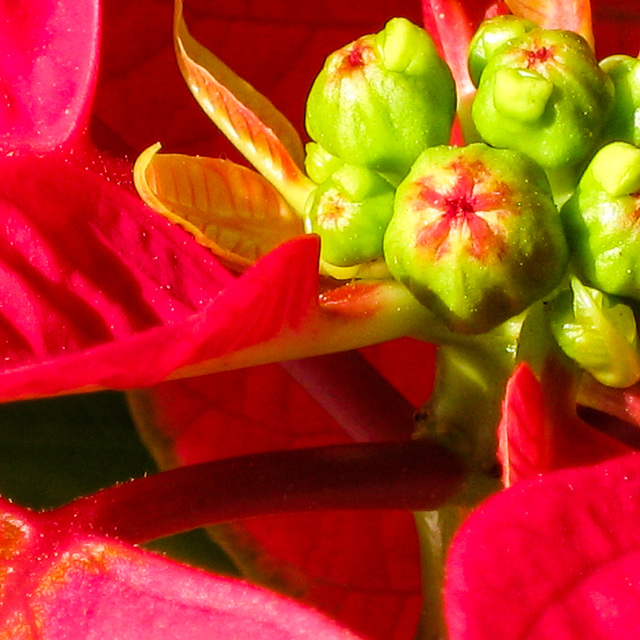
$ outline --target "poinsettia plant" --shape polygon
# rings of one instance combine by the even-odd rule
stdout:
[[[240,636],[348,638],[352,633],[299,605],[261,589],[181,567],[135,549],[132,545],[192,527],[225,522],[212,531],[250,576],[315,606],[366,637],[414,638],[423,607],[422,638],[445,633],[442,609],[452,638],[489,637],[514,590],[531,595],[500,620],[504,636],[578,637],[597,626],[604,637],[633,629],[634,566],[623,559],[633,557],[637,463],[619,430],[637,422],[634,307],[625,288],[608,291],[599,264],[587,284],[569,278],[547,313],[549,294],[568,248],[554,240],[558,266],[542,272],[542,282],[507,294],[518,315],[542,297],[523,318],[492,317],[492,305],[432,307],[432,285],[411,286],[413,262],[399,253],[391,279],[380,259],[359,245],[346,249],[316,222],[322,219],[319,194],[311,216],[306,209],[322,173],[350,194],[390,193],[399,181],[397,159],[382,169],[332,163],[322,147],[302,169],[303,149],[294,125],[189,34],[178,2],[173,21],[177,57],[191,92],[264,177],[227,159],[161,155],[154,146],[137,160],[139,191],[167,220],[142,204],[130,185],[128,158],[158,139],[180,152],[204,151],[188,138],[206,122],[192,121],[178,73],[166,73],[173,7],[162,3],[105,3],[100,82],[91,112],[98,68],[100,5],[90,0],[5,7],[5,109],[2,120],[3,302],[5,352],[0,384],[5,401],[96,389],[155,387],[130,397],[143,437],[167,472],[114,487],[42,514],[2,503],[2,629],[9,637],[236,637]],[[225,17],[195,4],[186,7],[191,27],[205,35],[212,24],[228,35],[229,55],[276,96],[278,84],[294,122],[325,54],[349,40],[376,31],[401,8],[377,3],[370,17],[335,15],[325,33],[313,25],[325,8],[306,8],[293,26],[287,8],[261,7],[239,16],[283,50],[287,74],[271,63],[256,71],[248,36],[230,28],[237,5]],[[382,41],[394,65],[407,69],[406,41],[446,60],[457,97],[459,130],[452,137],[461,146],[493,113],[470,120],[475,91],[465,60],[473,32],[485,15],[507,15],[584,36],[581,52],[593,45],[589,3],[513,3],[473,12],[452,0],[405,7],[407,16],[426,25],[434,41],[402,19],[391,22]],[[566,217],[580,243],[570,251],[609,241],[581,214],[604,185],[609,201],[637,191],[634,146],[628,142],[596,157],[577,188],[578,168],[558,167],[553,153],[537,157],[557,201],[576,191]],[[549,88],[537,70],[515,76],[509,66],[499,70],[498,103],[522,124],[534,118]],[[629,112],[633,104],[633,58],[605,67],[624,102],[602,106],[576,136],[600,121],[609,107]],[[451,549],[444,608],[440,594],[444,556],[453,532],[468,510],[497,488],[496,449],[506,489],[470,518]],[[444,218],[489,200],[468,196],[469,173],[461,172]],[[418,437],[412,440],[413,412],[428,396],[434,367],[431,342],[441,343],[432,398],[418,413]],[[420,235],[424,247],[446,247],[442,224]],[[404,336],[412,339],[308,360],[290,359],[357,348]],[[363,66],[369,46],[364,40],[346,60],[353,69]],[[434,207],[438,202],[436,172],[420,193]],[[557,44],[552,38],[528,60],[542,65]],[[503,161],[473,148],[470,167]],[[550,474],[560,467],[590,464],[623,455],[611,464]],[[520,274],[511,267],[498,287],[506,288]],[[509,159],[529,178],[529,161]],[[555,580],[535,574],[546,562]],[[277,519],[273,513],[313,511]],[[481,290],[487,279],[479,278],[469,290]],[[495,571],[505,557],[512,571]],[[410,514],[417,511],[419,543]],[[529,515],[536,509],[534,542]],[[442,167],[438,154],[427,166]],[[223,41],[207,35],[218,51]],[[145,39],[133,33],[143,23]]]

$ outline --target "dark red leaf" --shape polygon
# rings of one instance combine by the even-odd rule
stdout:
[[[413,638],[421,606],[420,567],[417,538],[411,514],[399,512],[388,512],[304,514],[253,519],[216,528],[212,535],[228,548],[251,577],[295,595],[371,638],[406,640]],[[250,369],[162,384],[145,394],[144,405],[147,429],[145,436],[163,466],[174,466],[256,452],[314,446],[350,441],[340,426],[278,365]],[[428,393],[433,371],[433,347],[408,340],[366,349],[371,361],[382,363],[382,369],[402,391],[420,403]]]
[[[365,7],[339,0],[300,3],[292,0],[240,3],[230,0],[212,3],[207,0],[186,0],[185,14],[193,36],[272,101],[294,124],[301,135],[304,130],[304,107],[306,95],[326,56],[334,50],[364,34],[379,31],[387,20],[396,15],[403,15],[421,24],[420,0],[381,0]],[[165,0],[104,0],[104,47],[94,114],[97,119],[94,131],[103,143],[139,153],[154,142],[162,141],[166,151],[215,155],[221,148],[233,158],[237,157],[195,102],[178,71],[171,38],[172,2]]]

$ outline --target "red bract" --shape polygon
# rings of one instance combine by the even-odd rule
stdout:
[[[3,500],[0,504],[0,543],[2,547],[0,566],[2,605],[0,612],[0,635],[23,640],[34,638],[42,640],[116,638],[120,640],[201,638],[214,636],[220,640],[259,636],[268,640],[308,639],[337,640],[355,640],[354,636],[311,611],[305,610],[289,601],[243,583],[213,576],[184,567],[117,542],[91,535],[72,525],[66,528],[54,527],[48,518],[20,509]]]
[[[133,198],[120,171],[104,158],[86,150],[81,139],[95,67],[97,3],[74,3],[74,14],[55,14],[53,23],[33,17],[28,38],[21,29],[16,52],[26,37],[35,53],[45,46],[58,66],[46,71],[47,85],[66,88],[43,99],[40,67],[25,75],[9,63],[5,79],[33,78],[32,88],[16,92],[25,102],[12,132],[26,130],[25,142],[5,147],[6,154],[20,151],[17,161],[6,157],[0,199],[7,226],[0,242],[6,249],[4,334],[9,345],[7,367],[0,379],[2,398],[23,397],[100,386],[124,387],[154,384],[178,370],[180,375],[206,372],[205,360],[234,358],[234,366],[244,363],[237,353],[296,329],[309,319],[325,330],[331,323],[318,312],[317,243],[309,238],[281,247],[236,282],[179,228],[161,221]],[[48,530],[46,540],[29,549],[34,558],[39,544],[71,563],[57,566],[56,583],[44,602],[35,591],[28,594],[51,626],[51,637],[72,636],[71,621],[81,637],[163,635],[150,625],[165,625],[176,638],[180,624],[189,624],[188,637],[211,633],[192,608],[200,590],[223,594],[223,608],[250,617],[249,627],[228,626],[234,636],[267,635],[243,591],[219,582],[80,534]],[[249,547],[257,540],[258,560],[282,562],[286,580],[308,587],[309,598],[377,637],[411,638],[419,608],[418,550],[407,512],[399,516],[342,516],[344,535],[337,535],[337,517],[329,517],[321,548],[310,535],[319,533],[317,520],[300,528],[237,527],[231,532]],[[192,101],[176,71],[170,37],[170,3],[148,0],[132,3],[113,0],[106,2],[105,57],[92,131],[101,148],[135,153],[160,139],[174,150],[213,153],[219,147],[213,130]],[[362,7],[341,2],[256,4],[194,2],[189,6],[194,34],[210,45],[300,124],[304,95],[325,53],[366,31],[373,31],[392,14],[405,13],[418,21],[413,0],[402,8],[395,2]],[[274,367],[201,378],[191,386],[172,383],[156,391],[174,393],[165,427],[173,464],[237,453],[344,439],[336,424],[278,369]],[[251,604],[285,619],[284,627],[271,628],[275,637],[324,637],[334,631],[294,607],[249,588]],[[415,382],[415,370],[430,378],[431,347],[411,365],[398,366],[391,347],[388,376],[400,386]],[[351,291],[358,305],[335,301],[338,315],[366,317],[376,296]],[[6,508],[26,528],[42,533],[27,514]],[[58,47],[51,34],[74,38],[74,47]],[[498,523],[522,507],[507,501],[508,512],[500,508]],[[467,615],[484,619],[479,595]],[[468,603],[452,588],[452,611]],[[471,570],[495,575],[474,556]],[[87,609],[94,604],[96,628],[89,631]],[[551,508],[544,512],[552,525],[561,519]],[[41,15],[26,1],[24,15]],[[592,498],[602,500],[606,493],[595,487]],[[279,357],[277,340],[267,359]],[[302,636],[287,636],[290,623]],[[412,385],[411,401],[422,400]],[[458,614],[452,613],[453,627],[458,629]],[[476,584],[465,574],[463,586]],[[219,601],[204,603],[215,610]],[[595,530],[585,523],[584,534]]]
[[[5,346],[1,393],[3,399],[35,396],[104,386],[129,387],[151,384],[188,365],[233,353],[300,325],[318,304],[316,239],[306,239],[278,250],[238,281],[233,280],[208,253],[181,230],[152,214],[132,195],[120,167],[90,148],[85,132],[97,56],[97,2],[49,3],[44,8],[26,0],[15,7],[21,25],[4,49],[3,81],[15,107],[3,121],[5,152],[0,204],[5,222],[2,235],[2,329]],[[13,638],[38,633],[40,637],[104,637],[107,633],[121,637],[170,637],[207,635],[220,623],[233,637],[332,637],[335,628],[289,604],[246,587],[235,587],[98,540],[87,540],[78,532],[42,530],[25,514],[6,507],[10,524],[26,534],[25,546],[14,550],[9,539],[5,548],[8,555],[24,553],[29,559],[17,565],[5,565],[6,574],[22,578],[4,583],[18,612],[6,609],[6,621]],[[225,614],[218,613],[217,587],[223,590]],[[102,128],[99,139],[113,141]],[[4,24],[15,27],[10,15]],[[26,54],[25,65],[15,61]]]
[[[630,447],[599,431],[578,417],[576,410],[576,391],[571,377],[556,361],[547,363],[540,382],[525,362],[520,364],[507,384],[501,421],[498,427],[499,447],[498,456],[502,466],[504,485],[508,487],[517,482],[556,469],[596,463],[631,452]]]
[[[475,640],[499,638],[506,640],[576,640],[587,637],[606,639],[637,637],[640,630],[637,613],[640,585],[639,581],[640,461],[637,455],[629,455],[598,466],[558,471],[516,485],[491,499],[471,516],[454,541],[449,559],[446,594],[448,599],[447,616],[452,640]]]
[[[183,230],[149,211],[130,191],[130,179],[121,165],[92,148],[85,129],[95,77],[98,42],[98,3],[88,1],[67,10],[64,3],[50,3],[39,18],[24,19],[20,40],[7,37],[3,79],[12,107],[1,122],[5,157],[0,159],[4,177],[0,191],[0,207],[5,224],[0,239],[3,250],[0,287],[5,302],[0,317],[5,347],[0,375],[0,399],[15,399],[103,387],[127,388],[153,384],[179,369],[214,358],[223,369],[219,358],[300,328],[308,320],[331,326],[340,313],[321,318],[318,309],[317,242],[308,238],[278,252],[237,282]],[[30,1],[15,6],[19,20],[30,13]],[[274,347],[263,359],[273,359],[279,351]],[[298,353],[308,348],[298,344]]]

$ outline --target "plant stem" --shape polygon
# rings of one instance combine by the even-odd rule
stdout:
[[[443,591],[446,556],[453,537],[463,518],[464,511],[461,507],[451,506],[428,512],[419,512],[415,514],[416,523],[421,542],[420,546],[422,554],[423,596],[423,607],[418,634],[415,640],[444,640],[448,637],[444,612],[444,602]]]
[[[357,442],[378,442],[409,439],[413,433],[415,408],[357,351],[349,351],[281,363],[285,369],[343,428]]]
[[[459,458],[441,445],[430,439],[399,443],[377,443],[342,445],[257,454],[183,467],[114,486],[41,515],[59,530],[70,527],[92,534],[110,536],[135,545],[182,531],[231,520],[277,513],[332,509],[382,509],[431,510],[442,504],[462,488],[465,473]]]

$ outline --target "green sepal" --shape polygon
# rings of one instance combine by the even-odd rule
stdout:
[[[614,197],[632,194],[640,190],[640,148],[624,142],[613,142],[601,149],[591,161],[590,170],[594,180],[598,182],[607,193]]]
[[[617,142],[603,147],[593,159],[585,171],[575,192],[560,211],[572,255],[573,266],[577,274],[586,284],[612,295],[628,297],[640,300],[640,224],[638,213],[640,206],[640,193],[638,189],[638,149],[626,143]]]
[[[612,387],[624,388],[630,386],[640,380],[640,359],[637,348],[637,331],[635,317],[630,307],[598,290],[584,285],[575,276],[571,281],[571,291],[567,290],[563,292],[554,300],[551,315],[551,328],[558,343],[564,352],[582,368],[603,384]]]
[[[313,181],[319,184],[326,180],[337,170],[344,164],[344,161],[330,153],[319,144],[314,142],[308,142],[305,147],[306,154],[304,163],[307,174]]]
[[[624,141],[640,146],[640,59],[621,54],[607,57],[600,62],[601,67],[611,79],[614,89],[614,96],[613,105],[603,134],[605,141]]]
[[[524,123],[538,121],[543,115],[553,92],[554,86],[548,79],[538,73],[520,69],[500,69],[497,73],[494,94],[494,103],[496,110],[508,117]]]

